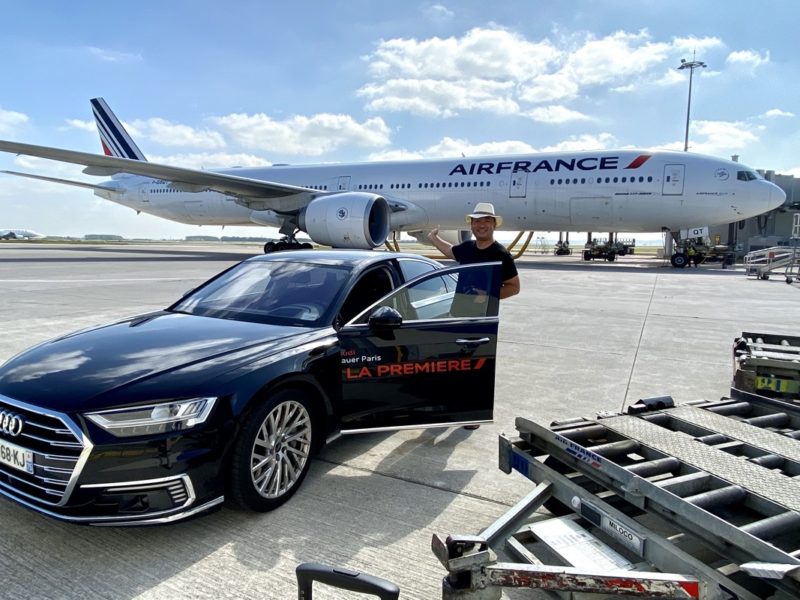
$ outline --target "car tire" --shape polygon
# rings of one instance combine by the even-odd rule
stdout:
[[[285,389],[274,394],[249,414],[234,444],[230,468],[230,491],[233,501],[240,507],[259,512],[273,510],[288,500],[299,488],[309,469],[314,439],[314,433],[311,404],[301,391],[294,389]]]

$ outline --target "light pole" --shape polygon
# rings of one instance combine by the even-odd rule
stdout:
[[[680,70],[689,69],[690,71],[689,86],[686,121],[684,151],[687,153],[688,149],[689,129],[690,119],[691,99],[692,89],[693,71],[697,68],[704,68],[707,66],[704,62],[695,60],[694,57],[692,61],[686,61],[685,59],[681,59],[681,65],[677,68]]]

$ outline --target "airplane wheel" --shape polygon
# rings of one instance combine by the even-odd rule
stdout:
[[[272,252],[275,251],[275,243],[270,241],[271,242],[266,242],[264,246],[264,253],[267,254]]]
[[[302,243],[300,246],[301,249],[313,249],[313,244],[306,242],[307,243]]]
[[[280,241],[275,244],[275,250],[277,251],[281,251],[289,249],[289,247],[285,242],[281,241]]]
[[[681,268],[681,269],[686,267],[689,261],[687,255],[683,253],[677,253],[672,255],[671,259],[671,263],[673,267],[677,268]]]

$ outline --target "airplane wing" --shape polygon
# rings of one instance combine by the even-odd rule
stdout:
[[[32,174],[7,170],[0,170],[0,172],[23,177],[51,182],[69,185],[96,190],[101,190],[107,192],[117,193],[120,191],[115,188],[78,181]]]
[[[289,213],[304,208],[314,197],[330,193],[296,186],[201,170],[178,167],[149,162],[0,140],[0,151],[37,157],[86,166],[83,172],[90,175],[105,176],[121,173],[126,173],[170,181],[178,188],[187,191],[199,191],[212,190],[237,197],[240,203],[254,210],[272,210]],[[21,173],[10,172],[23,176],[29,176]],[[60,183],[68,183],[65,181],[55,180]]]

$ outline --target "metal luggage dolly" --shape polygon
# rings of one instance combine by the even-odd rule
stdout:
[[[748,392],[789,400],[800,401],[800,337],[774,334],[744,332],[734,340],[733,351],[734,376],[733,387]]]
[[[524,418],[515,419],[519,437],[499,436],[499,467],[508,474],[514,469],[537,484],[537,488],[478,537],[433,537],[433,551],[449,572],[443,583],[443,599],[499,599],[503,587],[537,588],[566,597],[575,592],[615,595],[713,600],[800,599],[800,406],[732,389],[731,397],[712,402],[702,401],[675,407],[670,396],[643,400],[628,409],[627,414],[601,414],[595,419],[576,418],[544,426]],[[495,551],[505,539],[505,551],[523,563],[498,563]],[[543,505],[556,515],[532,514]]]
[[[298,582],[298,600],[312,600],[312,587],[314,581],[340,589],[376,596],[382,600],[399,600],[400,590],[396,585],[384,579],[366,574],[341,568],[336,568],[316,563],[302,563],[295,569]]]

